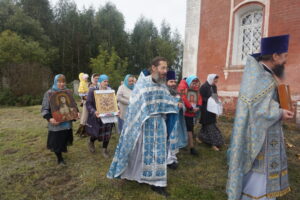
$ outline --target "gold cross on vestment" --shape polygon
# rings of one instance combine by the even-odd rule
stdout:
[[[277,142],[274,138],[271,143],[270,143],[272,147],[276,146],[278,144],[278,140]]]

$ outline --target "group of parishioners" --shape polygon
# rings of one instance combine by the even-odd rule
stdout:
[[[119,143],[116,149],[115,156],[107,177],[119,177],[152,185],[153,190],[164,195],[168,194],[165,190],[166,184],[167,166],[172,169],[178,168],[178,160],[176,156],[180,149],[188,144],[191,155],[198,155],[194,147],[193,137],[194,125],[197,118],[200,114],[200,109],[202,105],[202,99],[199,79],[195,76],[190,76],[185,79],[181,80],[178,89],[175,71],[168,71],[167,60],[161,57],[158,57],[153,60],[151,69],[142,71],[136,83],[135,78],[131,74],[126,75],[122,85],[118,89],[117,94],[117,98],[119,110],[118,123],[118,128],[120,135]],[[78,135],[89,135],[88,148],[91,153],[96,152],[95,141],[102,141],[102,153],[105,158],[109,157],[107,149],[111,135],[114,123],[103,123],[98,112],[97,112],[94,94],[95,90],[112,90],[109,86],[109,77],[106,75],[93,74],[91,80],[91,84],[88,85],[88,75],[82,73],[79,75],[80,83],[78,91],[81,98],[82,112],[80,119],[80,125],[77,131]],[[56,154],[59,164],[66,164],[61,153],[67,151],[67,145],[72,144],[73,137],[72,132],[72,121],[59,123],[51,116],[51,111],[49,99],[49,95],[51,91],[61,91],[65,89],[66,80],[64,76],[60,74],[55,77],[54,84],[50,90],[45,93],[42,111],[43,117],[49,121],[49,131],[47,147]],[[212,141],[214,137],[205,136],[210,139],[207,141]],[[202,115],[200,119],[208,117],[206,115]]]
[[[151,69],[142,71],[136,83],[132,75],[127,75],[118,90],[117,95],[118,105],[120,110],[118,127],[120,134],[119,140],[107,177],[131,180],[150,185],[152,190],[164,196],[170,195],[166,192],[167,180],[167,168],[176,169],[178,165],[178,160],[176,156],[179,150],[187,145],[192,155],[198,154],[194,147],[194,124],[199,117],[202,125],[199,135],[200,141],[211,145],[216,152],[225,143],[220,131],[216,125],[217,115],[207,110],[209,99],[213,98],[216,102],[219,101],[217,91],[218,74],[209,74],[205,83],[200,88],[200,80],[195,74],[183,79],[177,87],[176,75],[174,71],[168,71],[167,60],[161,57],[155,57],[151,64]],[[251,200],[255,199],[266,200],[272,200],[289,192],[288,175],[283,133],[281,127],[281,121],[293,118],[293,112],[280,108],[276,87],[277,82],[283,77],[284,65],[287,59],[288,43],[289,35],[261,39],[261,54],[249,56],[246,65],[237,106],[236,116],[229,151],[229,173],[227,187],[228,200]],[[108,76],[104,75],[91,77],[93,84],[85,95],[81,95],[83,104],[86,108],[87,116],[86,124],[81,124],[90,137],[88,145],[90,151],[95,152],[94,142],[98,140],[103,142],[103,157],[108,157],[107,148],[114,123],[102,123],[95,105],[94,90],[110,90],[108,83]],[[60,91],[65,89],[65,77],[61,75],[56,75],[51,89],[45,93],[42,109],[42,115],[49,123],[49,129],[47,147],[56,154],[59,164],[65,164],[61,152],[67,152],[67,145],[72,143],[72,121],[58,123],[51,115],[49,96],[52,91]]]
[[[136,181],[140,183],[145,183],[150,185],[152,190],[165,196],[169,196],[166,190],[167,182],[167,168],[174,169],[178,168],[178,160],[176,156],[180,148],[185,147],[189,142],[190,153],[193,155],[198,155],[193,144],[193,134],[194,124],[202,103],[201,95],[199,90],[200,82],[196,76],[191,76],[181,81],[182,87],[177,87],[176,75],[174,71],[168,71],[167,60],[161,57],[153,58],[150,70],[143,70],[140,75],[131,93],[130,98],[125,102],[127,107],[122,130],[112,163],[107,176],[109,178],[118,178]],[[120,89],[126,86],[120,86],[118,93],[118,100],[122,95]]]

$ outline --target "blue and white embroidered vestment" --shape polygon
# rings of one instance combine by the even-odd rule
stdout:
[[[166,166],[167,152],[167,130],[165,118],[167,114],[178,113],[178,103],[176,99],[170,95],[167,87],[163,84],[154,83],[151,76],[145,77],[142,72],[132,92],[130,99],[130,103],[128,107],[122,132],[115,153],[114,157],[107,175],[108,178],[124,178],[154,185],[162,186],[166,186],[167,172]]]
[[[253,199],[264,199],[275,198],[283,195],[290,191],[288,180],[287,165],[287,160],[285,150],[281,121],[282,111],[279,107],[276,82],[271,74],[265,70],[262,65],[256,61],[253,57],[249,56],[244,71],[236,111],[235,120],[232,134],[230,147],[228,151],[228,163],[229,167],[227,187],[228,200]],[[258,195],[255,185],[262,184],[263,191]]]

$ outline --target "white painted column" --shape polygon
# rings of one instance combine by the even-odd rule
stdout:
[[[300,101],[297,101],[296,106],[296,122],[299,126],[300,124]]]
[[[186,14],[185,38],[184,48],[183,63],[183,72],[182,77],[186,77],[190,75],[196,75],[197,73],[198,54],[198,50],[200,45],[199,43],[200,29],[201,6],[201,0],[187,0],[187,4],[186,9],[187,9]]]

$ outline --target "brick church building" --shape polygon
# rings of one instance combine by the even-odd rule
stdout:
[[[260,51],[260,43],[261,37],[265,37],[286,34],[290,34],[289,51],[288,63],[286,65],[286,83],[290,85],[293,101],[300,101],[300,0],[187,0],[187,9],[184,52],[183,67],[183,77],[193,74],[197,75],[200,79],[201,83],[204,83],[208,74],[214,73],[219,75],[218,92],[222,99],[227,109],[234,109],[235,102],[237,98],[242,75],[247,55]]]

